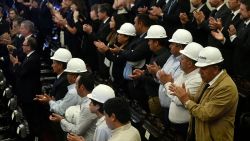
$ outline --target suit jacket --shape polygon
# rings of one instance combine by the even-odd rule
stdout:
[[[205,83],[202,84],[199,91],[197,93],[188,104],[186,104],[187,109],[189,110],[191,114],[195,119],[195,129],[196,141],[213,141],[211,140],[220,141],[233,141],[234,137],[234,124],[237,106],[238,100],[238,93],[237,88],[235,84],[229,75],[224,71],[212,85],[208,87],[202,95],[200,95],[205,85]],[[190,133],[193,121],[191,120],[188,132]],[[200,97],[201,98],[199,103],[196,103]]]
[[[141,79],[144,84],[145,93],[149,96],[154,96],[152,97],[158,96],[159,85],[160,84],[156,82],[154,76],[151,74],[147,73],[147,70],[144,76],[143,75]],[[162,68],[164,64],[165,64],[167,60],[170,56],[171,54],[169,50],[168,51],[167,47],[163,47],[159,52],[153,54],[150,61],[150,64],[153,64],[154,62]]]
[[[146,59],[147,64],[148,63],[152,54],[151,50],[150,50],[148,45],[147,42],[148,42],[144,37],[146,36],[146,32],[142,37],[137,38],[128,45],[128,50],[124,51],[120,53],[121,57],[124,57],[126,61],[136,62],[137,61],[144,59]]]
[[[218,19],[221,18],[222,24],[223,28],[224,27],[227,19],[231,12],[225,3],[216,13],[217,14],[213,15],[213,10],[210,15],[210,16],[216,18],[214,19]],[[208,45],[210,46],[219,47],[221,45],[220,42],[219,42],[213,37],[212,36],[210,33],[211,29],[210,31],[209,24],[209,20],[206,21],[206,26],[208,33]]]
[[[191,13],[190,20],[185,26],[184,24],[184,28],[191,32],[191,33],[193,37],[193,41],[198,43],[204,46],[207,46],[208,34],[204,34],[204,30],[203,29],[199,29],[195,19],[194,20],[193,13]],[[210,10],[206,4],[199,10],[205,15],[205,20],[207,20],[209,16],[211,11]]]
[[[234,53],[235,49],[235,46],[230,42],[230,38],[228,33],[228,29],[230,25],[234,25],[236,29],[238,29],[240,24],[243,22],[240,18],[240,13],[239,13],[234,17],[233,21],[230,16],[229,16],[224,25],[222,32],[226,39],[226,43],[223,45],[219,45],[219,43],[217,43],[218,45],[217,47],[219,48],[221,52],[224,59],[223,65],[224,63],[224,68],[228,70],[227,71],[231,76],[233,73],[233,57],[232,57]]]
[[[110,17],[105,23],[101,22],[99,25],[99,27],[96,33],[92,32],[89,36],[90,36],[90,40],[93,41],[99,40],[106,43],[106,38],[111,31],[110,26],[109,28],[109,23],[111,19]]]
[[[26,103],[30,103],[33,102],[33,98],[34,98],[36,94],[40,94],[41,93],[40,74],[40,57],[35,50],[27,59],[26,59],[19,65],[15,65],[14,68],[14,72],[16,75],[16,92],[18,97],[18,101]]]
[[[249,64],[250,56],[250,24],[247,25],[247,27],[244,27],[244,23],[242,22],[237,30],[237,37],[233,40],[232,44],[235,48],[234,55],[234,60],[233,60],[235,72],[236,75],[239,75],[243,77],[248,80],[250,80],[250,68]]]
[[[63,98],[66,94],[68,90],[67,87],[69,84],[68,80],[67,79],[67,75],[66,73],[62,73],[59,78],[56,79],[53,85],[50,95],[55,97],[55,100],[59,100]]]
[[[189,13],[190,9],[190,2],[186,0],[169,0],[168,4],[169,2],[175,1],[172,5],[172,6],[166,9],[165,8],[164,14],[162,18],[162,24],[166,30],[167,34],[167,35],[171,37],[172,35],[177,29],[182,27],[182,25],[179,19],[179,15],[182,11],[183,12]],[[168,5],[167,3],[166,5]]]

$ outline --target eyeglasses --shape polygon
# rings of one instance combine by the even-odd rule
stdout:
[[[21,46],[30,46],[28,44],[24,44]]]

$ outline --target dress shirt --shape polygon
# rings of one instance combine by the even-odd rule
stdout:
[[[180,124],[189,122],[190,116],[189,112],[184,106],[178,98],[179,97],[171,95],[172,92],[169,89],[170,84],[171,86],[171,82],[167,83],[164,86],[166,90],[166,94],[170,99],[171,97],[171,102],[169,110],[169,120],[174,123]],[[187,91],[191,94],[189,95],[195,95],[198,90],[199,86],[200,87],[202,80],[199,73],[199,69],[196,69],[191,72],[187,74],[186,75],[183,71],[179,76],[174,82],[174,84],[181,87],[184,82],[186,90]]]
[[[56,101],[52,100],[49,101],[50,109],[51,112],[54,112],[61,115],[65,115],[64,114],[67,108],[74,105],[78,105],[81,104],[81,97],[77,94],[76,87],[75,89],[76,84],[74,84],[76,83],[72,84],[68,86],[67,85],[68,91],[63,99],[59,100]]]
[[[69,122],[65,119],[62,119],[60,123],[61,125],[62,130],[66,132],[70,132],[75,134],[83,136],[86,140],[87,141],[92,141],[93,139],[93,135],[95,131],[96,125],[95,125],[97,118],[96,114],[91,113],[89,109],[89,105],[91,101],[89,98],[83,96],[81,106],[79,117],[76,118],[76,123],[74,124]]]
[[[111,138],[107,141],[141,141],[141,138],[139,133],[137,129],[132,126],[131,123],[129,123],[127,124],[122,126],[111,131]]]
[[[103,115],[101,118],[97,120],[95,133],[94,134],[93,141],[108,141],[108,139],[109,139],[111,135],[111,131],[108,127],[105,121],[105,117]]]
[[[180,55],[176,57],[173,55],[172,54],[164,65],[162,69],[166,74],[171,74],[173,79],[175,80],[180,74],[183,71],[180,68]],[[160,103],[163,108],[168,108],[170,106],[170,102],[171,102],[169,97],[165,94],[166,89],[164,88],[164,84],[160,84],[158,92],[159,93],[159,97]],[[159,80],[159,75],[158,73],[160,72],[157,72],[156,76]]]

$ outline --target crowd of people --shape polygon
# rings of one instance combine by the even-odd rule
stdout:
[[[140,141],[141,137],[137,129],[132,126],[130,121],[131,115],[127,101],[120,97],[125,97],[131,101],[136,101],[149,114],[155,115],[161,119],[165,129],[172,128],[176,131],[176,140],[181,141],[187,140],[194,141],[227,140],[234,141],[234,125],[238,100],[238,91],[234,80],[240,78],[250,87],[250,68],[247,61],[250,55],[250,0],[189,0],[60,0],[1,0],[0,5],[0,47],[1,67],[7,79],[7,83],[13,86],[16,95],[29,124],[31,134],[28,140],[33,140],[38,136],[40,140],[97,141]],[[49,60],[56,79],[50,93],[42,93],[41,88],[42,84],[40,80],[41,58]],[[58,43],[57,49],[52,56],[48,56],[45,51],[45,41]],[[102,83],[96,86],[96,82]]]

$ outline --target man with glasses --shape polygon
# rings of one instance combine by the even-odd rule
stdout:
[[[33,100],[36,94],[41,92],[40,75],[40,59],[39,55],[35,50],[37,46],[36,39],[32,37],[30,37],[24,41],[22,46],[23,52],[26,56],[23,62],[21,63],[18,58],[11,55],[10,54],[10,59],[13,65],[14,73],[16,77],[16,86],[15,91],[18,99],[18,103],[19,103],[23,111],[23,113],[29,124],[30,132],[31,132],[30,137],[27,138],[30,140],[34,140],[34,136],[37,136],[39,132],[39,127],[38,123],[39,125],[40,114],[38,108],[38,106]]]

